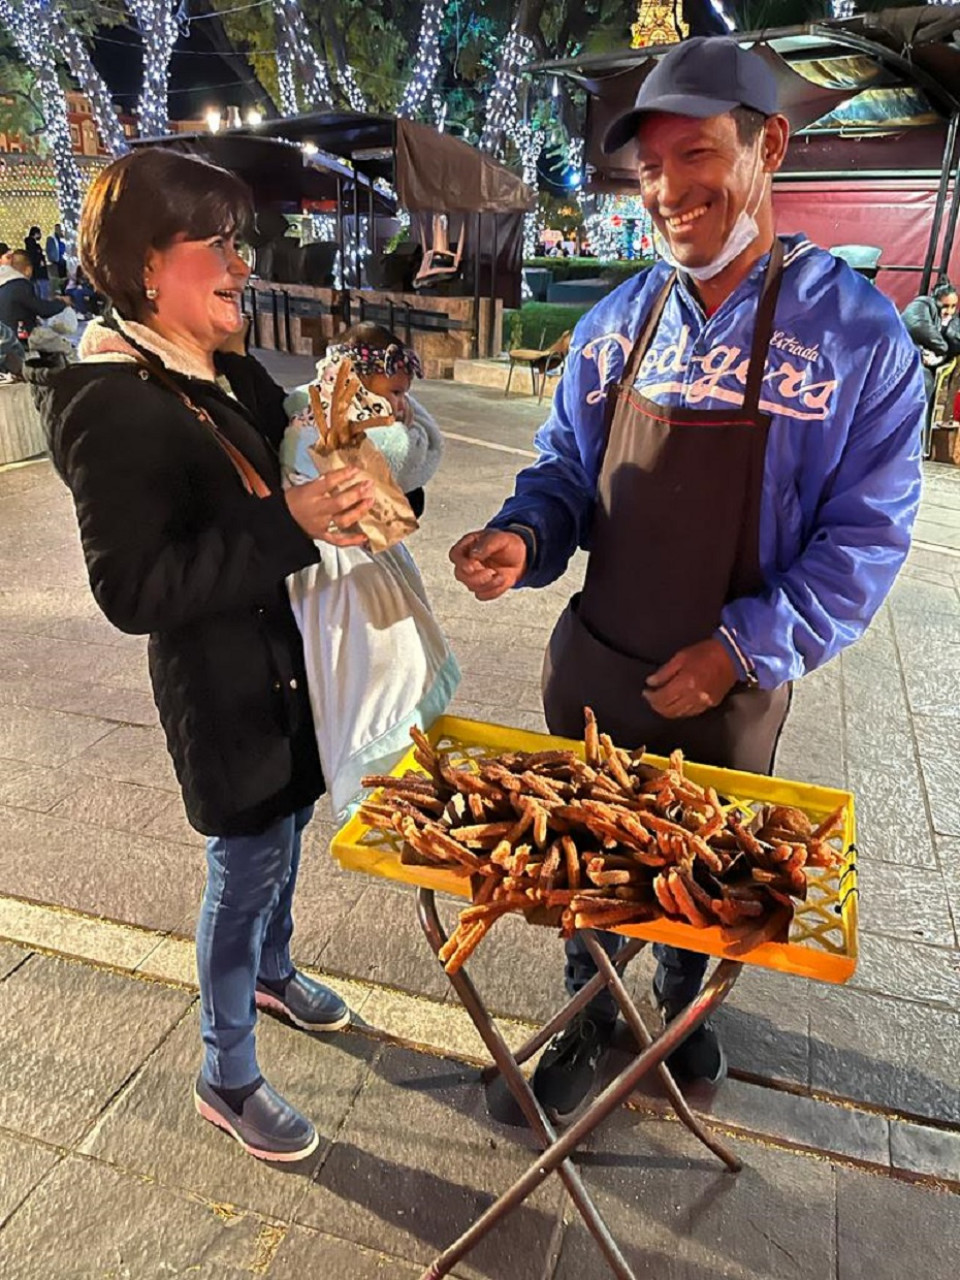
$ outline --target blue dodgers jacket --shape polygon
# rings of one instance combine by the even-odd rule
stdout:
[[[919,355],[892,305],[873,285],[829,253],[799,236],[784,239],[784,270],[761,396],[761,409],[772,416],[763,479],[759,554],[766,587],[760,595],[735,599],[725,606],[718,631],[744,677],[769,690],[819,667],[860,636],[887,595],[907,553],[920,495],[920,452],[925,399]],[[533,531],[531,563],[520,586],[544,586],[561,575],[577,547],[588,549],[605,442],[606,399],[670,270],[662,262],[627,281],[579,320],[550,416],[535,438],[540,458],[518,475],[514,494],[490,523],[494,527],[524,526]],[[765,256],[709,319],[681,280],[673,290],[634,385],[657,404],[709,409],[742,404]],[[638,588],[645,549],[637,547]]]

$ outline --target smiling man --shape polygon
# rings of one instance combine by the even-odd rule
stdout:
[[[821,666],[862,634],[886,596],[908,550],[920,487],[919,446],[924,397],[919,357],[889,301],[843,263],[802,237],[776,237],[770,183],[784,160],[790,129],[778,109],[776,80],[766,61],[727,38],[696,38],[673,48],[645,79],[634,109],[613,124],[604,147],[613,152],[636,138],[640,188],[657,230],[662,261],[625,283],[580,320],[549,420],[537,435],[539,460],[518,475],[515,494],[486,529],[464,536],[451,551],[457,577],[479,600],[493,600],[513,586],[546,586],[562,574],[577,546],[590,552],[583,586],[557,622],[546,657],[542,689],[547,723],[553,733],[581,738],[585,703],[619,744],[666,753],[679,746],[693,761],[769,773],[795,679]],[[616,1021],[616,1007],[605,993],[547,1047],[533,1082],[543,1105],[559,1117],[574,1113],[587,1096]],[[659,946],[654,991],[665,1021],[674,1018],[700,988],[707,958]],[[720,1082],[726,1061],[714,1031],[705,1024],[670,1059],[677,1075]],[[577,936],[567,944],[567,987],[575,993],[596,970]],[[612,952],[620,939],[601,934]]]

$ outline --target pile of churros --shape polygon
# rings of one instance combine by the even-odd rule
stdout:
[[[362,805],[362,818],[372,826],[396,831],[403,839],[403,860],[444,867],[470,878],[473,905],[466,909],[440,956],[448,975],[459,970],[500,915],[520,911],[536,922],[558,924],[564,937],[581,928],[606,929],[665,916],[701,928],[717,925],[726,931],[763,922],[807,895],[806,867],[836,866],[840,855],[830,842],[845,818],[842,806],[816,827],[802,811],[783,805],[750,810],[685,777],[682,753],[674,752],[665,770],[644,762],[642,750],[627,752],[599,732],[594,714],[587,708],[584,760],[571,750],[511,751],[487,760],[454,764],[450,754],[436,750],[422,732],[413,729],[416,762],[424,772],[365,777],[363,785],[378,791]]]

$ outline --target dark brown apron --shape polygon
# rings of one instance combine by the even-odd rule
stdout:
[[[647,677],[683,647],[709,638],[720,624],[722,607],[730,600],[759,593],[765,587],[759,560],[759,522],[769,417],[758,408],[782,271],[783,246],[776,238],[762,285],[742,407],[713,410],[661,407],[635,390],[633,385],[677,276],[671,275],[657,299],[609,400],[607,446],[598,483],[598,497],[584,587],[568,604],[551,637],[544,664],[543,695],[547,723],[552,733],[581,739],[584,705],[593,707],[601,727],[620,745],[666,754],[679,746],[690,760],[761,773],[769,773],[790,700],[789,685],[770,692],[739,683],[718,707],[694,717],[667,719],[655,712],[643,696]]]

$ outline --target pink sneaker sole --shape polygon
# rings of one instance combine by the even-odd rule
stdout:
[[[246,1142],[226,1118],[199,1097],[196,1091],[194,1091],[195,1108],[200,1116],[232,1137],[250,1155],[267,1162],[293,1162],[303,1160],[315,1151],[319,1144],[319,1135],[315,1130],[312,1141],[305,1147],[299,1151],[280,1153],[258,1148]]]
[[[351,1020],[351,1015],[349,1010],[340,1018],[332,1022],[322,1023],[308,1023],[298,1018],[291,1012],[282,999],[268,992],[258,990],[255,995],[255,1003],[257,1008],[281,1014],[301,1029],[319,1032],[335,1032],[348,1026]]]

